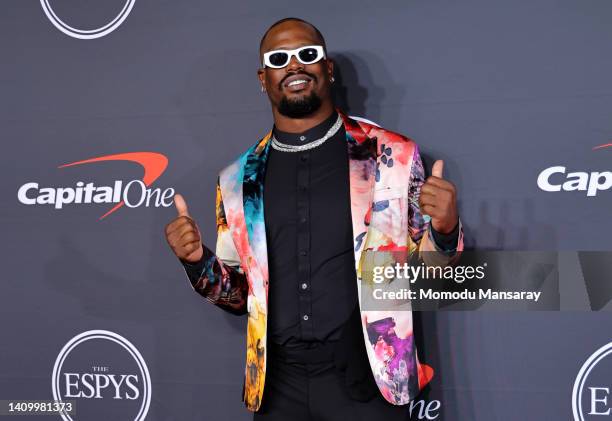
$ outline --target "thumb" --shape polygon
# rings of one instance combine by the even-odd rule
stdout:
[[[189,216],[187,205],[182,195],[178,194],[175,194],[174,199],[174,203],[179,216]]]
[[[433,165],[432,167],[432,171],[431,175],[439,178],[443,178],[443,168],[444,164],[443,160],[436,160]]]

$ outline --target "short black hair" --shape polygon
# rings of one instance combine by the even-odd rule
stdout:
[[[259,45],[260,55],[262,49],[263,43],[269,32],[275,27],[287,21],[295,21],[303,23],[313,28],[317,36],[320,40],[321,44],[326,52],[326,47],[325,40],[322,34],[316,26],[311,23],[300,18],[294,17],[288,17],[279,20],[273,23],[266,31],[262,37],[260,41],[260,47]]]

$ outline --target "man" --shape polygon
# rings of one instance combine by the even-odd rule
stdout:
[[[363,250],[403,250],[443,264],[454,260],[463,247],[463,235],[457,212],[454,186],[442,178],[442,161],[436,162],[426,182],[417,146],[410,139],[372,125],[354,121],[335,108],[330,93],[333,82],[333,62],[328,58],[323,35],[310,23],[290,17],[273,24],[261,39],[259,83],[271,102],[274,129],[220,173],[217,185],[217,242],[215,254],[202,244],[199,229],[189,214],[183,196],[175,195],[178,217],[166,226],[167,242],[182,262],[195,290],[217,306],[238,314],[248,313],[246,366],[243,398],[248,409],[255,412],[254,419],[274,420],[407,419],[407,404],[432,377],[432,369],[419,363],[413,338],[411,312],[360,311],[358,293]]]

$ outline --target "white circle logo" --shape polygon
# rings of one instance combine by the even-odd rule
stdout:
[[[110,22],[100,28],[89,30],[84,30],[72,27],[60,19],[54,11],[49,3],[49,0],[40,0],[43,9],[48,18],[53,24],[58,29],[70,37],[81,39],[94,39],[102,37],[112,32],[120,26],[130,13],[136,0],[127,0],[119,14]]]
[[[79,399],[78,407],[85,404],[85,408],[77,409],[79,415],[88,418],[82,409],[88,409],[86,402],[102,402],[107,396],[115,405],[121,414],[125,414],[130,407],[136,414],[132,421],[144,421],[149,410],[151,398],[151,380],[146,362],[135,346],[125,338],[114,332],[103,330],[91,330],[82,333],[69,340],[59,353],[54,365],[52,377],[52,391],[54,400],[60,402],[67,400]],[[81,355],[74,356],[66,363],[69,356],[81,344]],[[60,412],[63,421],[76,421],[66,412]],[[90,405],[89,412],[99,410]],[[110,411],[109,400],[104,407]],[[125,350],[131,358],[125,359]],[[71,368],[65,369],[66,364]]]
[[[583,409],[583,391],[593,369],[606,357],[612,353],[612,341],[594,352],[585,362],[581,368],[574,383],[572,395],[572,408],[575,421],[585,421],[585,413]],[[611,412],[609,407],[610,403],[608,400],[610,393],[609,387],[588,387],[590,394],[588,401],[590,408],[587,408],[586,415],[610,415]]]

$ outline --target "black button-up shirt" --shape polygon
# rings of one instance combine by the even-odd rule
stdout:
[[[270,149],[265,175],[264,194],[264,215],[267,237],[269,276],[269,298],[268,335],[271,342],[288,347],[300,347],[313,342],[338,341],[341,329],[357,302],[357,292],[350,203],[348,156],[345,131],[343,124],[336,133],[320,146],[301,152],[287,152]],[[282,143],[294,145],[306,144],[324,136],[337,119],[339,114],[335,113],[317,126],[298,134],[282,132],[274,128],[274,136]]]

